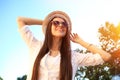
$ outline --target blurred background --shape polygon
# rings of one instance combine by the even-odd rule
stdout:
[[[22,39],[19,33],[17,24],[16,20],[18,16],[22,16],[34,18],[41,19],[43,20],[46,16],[46,15],[52,11],[57,10],[61,10],[67,13],[70,17],[72,21],[72,32],[78,33],[84,40],[90,43],[92,43],[96,45],[99,45],[98,30],[101,26],[105,24],[105,22],[113,23],[114,25],[118,25],[120,21],[120,13],[119,9],[120,7],[119,2],[120,4],[119,0],[73,0],[75,1],[69,0],[0,0],[0,77],[4,79],[5,80],[16,80],[17,78],[22,76],[26,74],[28,69],[28,55],[29,57],[28,49],[26,45]],[[30,27],[34,34],[38,39],[43,39],[44,37],[43,32],[42,34],[41,26],[37,26],[35,27]],[[72,43],[72,49],[74,50],[78,48],[84,48],[80,46],[80,45]]]

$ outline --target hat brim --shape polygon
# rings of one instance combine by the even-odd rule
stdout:
[[[54,11],[52,12],[46,16],[46,17],[43,22],[42,26],[42,30],[44,34],[46,33],[46,29],[48,25],[48,24],[52,19],[56,17],[60,17],[66,20],[66,21],[68,25],[68,30],[72,31],[71,30],[71,21],[69,17],[65,12],[59,11]]]

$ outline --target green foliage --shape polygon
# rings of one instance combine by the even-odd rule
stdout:
[[[0,76],[0,80],[3,80],[2,76],[1,78]]]
[[[18,77],[17,80],[26,80],[27,79],[27,75],[23,75],[22,77]]]
[[[86,80],[84,79],[93,80],[111,80],[112,76],[110,72],[110,67],[109,69],[110,65],[106,63],[102,64],[104,65],[88,66],[90,67],[85,66],[83,67],[79,67],[77,73],[76,74],[76,78],[75,76],[76,80]]]

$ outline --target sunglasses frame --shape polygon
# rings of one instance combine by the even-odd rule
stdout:
[[[68,26],[66,22],[54,21],[52,21],[52,24],[57,27],[60,26],[61,23],[63,27],[67,27]]]

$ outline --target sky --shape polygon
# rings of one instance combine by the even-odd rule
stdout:
[[[60,10],[65,12],[70,16],[72,23],[72,32],[78,33],[83,40],[90,43],[97,45],[98,45],[98,32],[99,26],[100,28],[102,24],[104,25],[106,21],[108,21],[115,24],[116,26],[120,21],[120,13],[119,9],[120,7],[119,2],[120,4],[119,0],[0,0],[0,27],[1,25],[0,34],[0,76],[5,80],[16,80],[18,76],[19,77],[24,76],[22,75],[26,74],[28,67],[28,58],[29,54],[27,45],[25,43],[22,39],[19,33],[17,24],[16,20],[18,16],[30,17],[32,18],[41,19],[43,20],[47,15],[49,13],[55,10]],[[39,39],[43,39],[44,36],[41,29],[41,26],[34,26],[29,28],[33,31],[34,35]],[[81,48],[82,48],[80,45],[72,43],[72,49]]]

